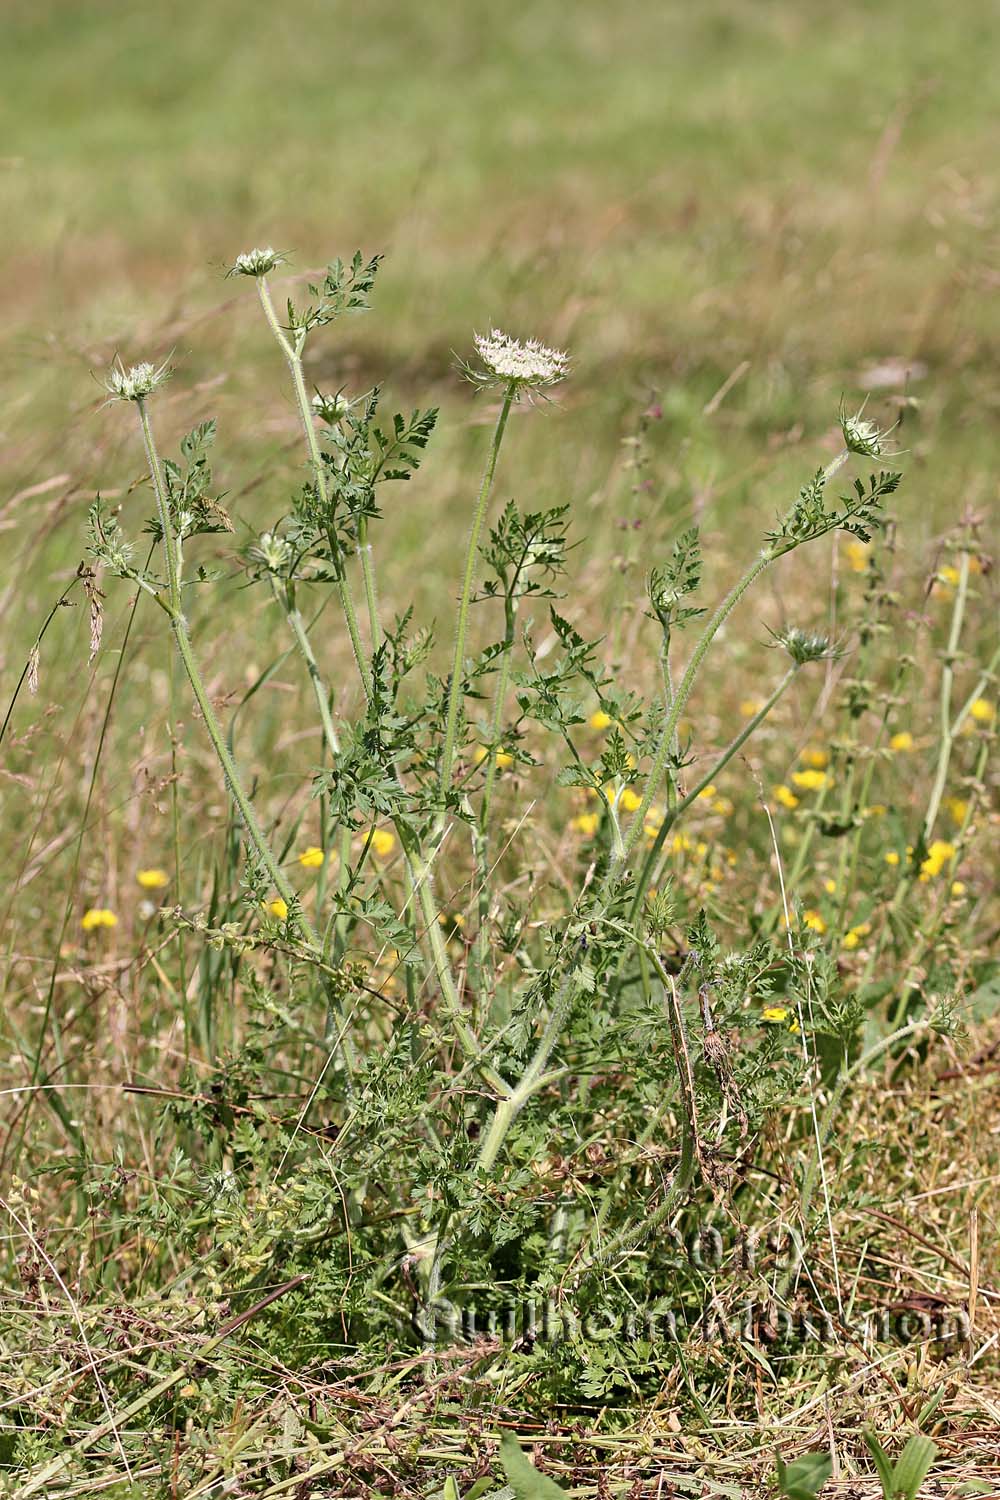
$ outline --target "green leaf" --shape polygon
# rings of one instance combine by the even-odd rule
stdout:
[[[776,1454],[776,1465],[779,1488],[787,1500],[813,1500],[832,1473],[832,1461],[826,1453],[811,1453],[802,1456],[790,1464],[785,1466],[780,1456]]]
[[[869,1429],[865,1428],[862,1433],[865,1442],[875,1462],[881,1483],[885,1500],[893,1500],[894,1488],[894,1473],[888,1457],[878,1440]]]
[[[478,1499],[493,1487],[493,1481],[487,1475],[477,1480],[467,1494],[464,1500],[480,1500]]]
[[[926,1435],[916,1434],[910,1438],[896,1463],[893,1475],[893,1485],[896,1493],[902,1493],[910,1500],[914,1500],[938,1452],[937,1444]]]
[[[562,1500],[566,1492],[552,1480],[538,1471],[524,1455],[516,1438],[510,1434],[505,1434],[500,1444],[500,1457],[508,1483],[513,1489],[517,1500]]]

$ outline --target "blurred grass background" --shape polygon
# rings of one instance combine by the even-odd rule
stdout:
[[[695,515],[709,534],[709,553],[735,568],[823,453],[838,405],[874,392],[868,412],[883,421],[905,416],[899,442],[908,450],[903,537],[922,568],[933,565],[936,536],[971,504],[985,511],[997,501],[992,455],[998,406],[996,268],[1000,82],[991,58],[999,7],[981,0],[870,5],[707,0],[696,6],[640,0],[413,6],[381,0],[360,7],[315,0],[249,6],[230,0],[142,8],[116,0],[7,0],[0,57],[2,382],[3,683],[13,687],[42,618],[82,555],[85,512],[97,489],[122,500],[133,533],[149,506],[127,495],[144,468],[128,412],[104,409],[98,375],[112,359],[170,358],[178,374],[156,407],[162,449],[206,414],[220,418],[218,474],[239,529],[283,514],[301,462],[284,371],[247,284],[223,279],[234,254],[259,242],[290,250],[296,275],[355,248],[387,253],[373,313],[314,340],[313,381],[355,390],[384,378],[387,404],[441,403],[443,420],[420,476],[393,498],[377,540],[387,608],[416,604],[448,630],[455,566],[490,414],[453,372],[475,329],[493,324],[572,349],[575,370],[554,411],[521,413],[504,457],[498,493],[526,504],[573,503],[584,600],[620,650],[643,611],[641,575],[665,540]],[[42,655],[42,696],[17,710],[43,784],[94,744],[104,698],[86,672],[87,619],[77,609],[57,618]],[[267,657],[271,618],[248,619],[235,574],[214,613],[190,600],[200,652],[218,667],[217,692],[234,695]],[[165,646],[151,612],[140,611],[112,753],[166,749],[149,694],[163,704]],[[622,446],[653,395],[661,407],[641,485]],[[260,709],[261,745],[282,735],[299,689],[277,683]],[[126,595],[112,584],[106,648],[92,669],[105,683],[116,665]],[[33,789],[8,788],[7,820],[42,819]],[[227,557],[226,541],[203,544],[202,560]],[[139,773],[122,759],[115,772],[125,789]],[[336,661],[339,632],[323,645]]]

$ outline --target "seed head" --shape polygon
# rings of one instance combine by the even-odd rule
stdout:
[[[109,371],[104,384],[111,398],[136,402],[144,400],[154,393],[169,377],[170,371],[165,363],[157,368],[147,361],[126,369],[120,360]]]
[[[516,395],[522,392],[546,388],[565,378],[569,365],[568,355],[564,352],[548,348],[536,340],[520,341],[494,328],[488,335],[474,335],[474,341],[477,353],[484,367],[480,372],[468,368],[466,372],[475,383],[485,386],[499,385],[512,386]]]
[[[287,256],[269,246],[265,248],[257,248],[238,254],[228,274],[258,277],[266,275],[279,265],[285,263]]]

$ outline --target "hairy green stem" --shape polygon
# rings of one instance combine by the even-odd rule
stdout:
[[[472,520],[457,614],[455,644],[446,715],[445,735],[440,772],[440,801],[444,804],[450,791],[456,744],[459,708],[462,695],[465,649],[471,596],[475,574],[479,540],[492,486],[500,448],[513,400],[515,385],[512,381],[507,387],[497,420]]]
[[[641,869],[631,910],[631,919],[635,921],[654,872],[668,833],[687,809],[714,780],[738,752],[776,705],[800,670],[800,664],[794,663],[788,670],[768,699],[752,717],[711,768],[672,810],[666,813]]]
[[[774,558],[772,551],[766,551],[760,555],[718,606],[703,630],[675,692],[656,748],[640,806],[622,837],[621,847],[610,865],[609,878],[618,876],[643,829],[646,815],[659,787],[672,747],[678,723],[692,691],[700,669],[717,633],[739,601]]]
[[[329,498],[325,467],[317,438],[312,412],[302,368],[301,343],[293,344],[279,322],[264,276],[258,276],[256,280],[260,300],[266,319],[283,354],[290,373],[318,496],[325,512],[329,512]],[[342,550],[331,525],[327,527],[332,556],[337,575],[337,586],[356,663],[366,696],[370,701],[372,694],[372,681],[361,640],[357,616],[344,570],[344,560]]]
[[[938,762],[923,829],[924,841],[929,839],[935,824],[946,784],[953,744],[955,728],[951,718],[951,697],[954,679],[954,667],[961,635],[967,597],[971,557],[969,551],[963,551],[959,577],[940,685],[940,734]]]
[[[375,650],[382,644],[383,634],[378,613],[376,580],[370,542],[368,540],[367,517],[360,516],[357,522],[358,535],[357,552],[361,565],[372,645]]]
[[[163,537],[170,597],[169,615],[176,645],[212,745],[255,852],[278,895],[290,906],[296,901],[295,892],[284,874],[267,841],[245,789],[207,691],[193,651],[182,606],[173,531],[159,460],[145,403],[140,400],[138,406],[143,440],[152,480]],[[319,956],[322,952],[322,941],[301,908],[298,919],[307,942]],[[345,1034],[340,1045],[349,1076],[355,1071],[356,1057],[351,1039]]]

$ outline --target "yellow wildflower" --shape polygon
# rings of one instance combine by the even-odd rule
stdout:
[[[970,715],[978,724],[991,724],[995,716],[995,706],[984,698],[976,698],[970,706]]]
[[[837,884],[835,880],[831,878],[827,878],[824,882],[824,888],[827,893],[831,895],[835,895],[837,891]]]
[[[734,803],[727,797],[718,797],[713,800],[712,805],[712,812],[720,816],[727,817],[731,815],[734,811]]]
[[[767,1024],[779,1024],[783,1023],[788,1019],[789,1011],[787,1007],[776,1005],[772,1005],[764,1008],[761,1014],[762,1021]]]
[[[969,800],[959,797],[951,797],[946,800],[946,806],[955,824],[960,825],[965,821],[969,808]]]
[[[894,867],[899,865],[900,861],[900,856],[898,852],[894,851],[889,851],[884,854],[884,861],[889,865]]]
[[[395,836],[387,830],[376,829],[372,835],[371,847],[375,855],[381,859],[391,854],[396,845]]]
[[[809,791],[820,791],[828,785],[830,779],[827,773],[813,768],[792,773],[791,779],[794,784],[801,789]]]
[[[643,798],[631,788],[625,788],[622,792],[619,801],[619,806],[625,813],[634,813],[641,807]]]
[[[852,571],[863,572],[867,569],[867,548],[865,544],[856,539],[849,542],[845,549],[848,562]]]
[[[787,809],[795,809],[799,804],[799,799],[786,784],[782,784],[774,787],[774,794],[775,800]]]
[[[316,869],[321,867],[325,860],[324,850],[317,846],[308,846],[298,856],[298,862],[304,869]]]
[[[964,882],[960,881],[954,881],[951,886],[951,895],[954,897],[960,897],[965,894],[967,888]]]
[[[925,881],[939,875],[947,864],[953,859],[956,853],[955,844],[945,840],[934,840],[929,847],[927,856],[920,865],[920,878]]]
[[[284,921],[288,915],[288,908],[287,904],[283,898],[278,897],[264,904],[269,914],[280,920]]]
[[[805,766],[815,769],[822,770],[829,764],[829,755],[823,748],[814,745],[805,747],[799,758]]]
[[[591,837],[596,833],[600,823],[600,814],[596,812],[587,812],[576,815],[571,821],[571,828],[587,837]]]
[[[862,939],[870,934],[872,925],[868,922],[863,922],[850,928],[843,939],[843,948],[853,950],[859,946]]]
[[[680,833],[675,835],[671,843],[672,852],[677,853],[689,852],[692,847],[691,841],[687,835]]]
[[[607,730],[613,722],[612,718],[605,711],[598,709],[589,718],[589,727],[594,730],[600,732]]]
[[[141,888],[148,890],[155,890],[165,888],[169,883],[169,875],[161,869],[155,867],[137,870],[136,876],[137,882]]]
[[[872,804],[864,809],[864,816],[867,818],[877,818],[885,816],[888,810],[885,804]]]
[[[946,564],[938,569],[937,578],[951,588],[956,587],[960,581],[960,570],[952,565]]]
[[[495,758],[497,769],[507,769],[514,764],[514,757],[504,749],[498,749]],[[475,764],[479,765],[486,760],[490,753],[486,746],[478,745],[474,753]]]
[[[811,909],[803,912],[803,921],[806,926],[819,934],[825,933],[827,929],[827,924],[819,912]]]
[[[711,800],[716,794],[716,788],[712,782],[697,794],[697,800]]]
[[[87,932],[104,928],[110,929],[117,925],[118,919],[115,913],[109,909],[103,908],[88,908],[81,918],[81,928]]]
[[[895,752],[908,752],[913,750],[914,746],[914,740],[911,732],[906,730],[895,733],[889,740],[889,748]]]
[[[739,704],[739,712],[743,718],[751,718],[763,708],[764,704],[763,700],[756,698],[748,698],[743,700]]]

